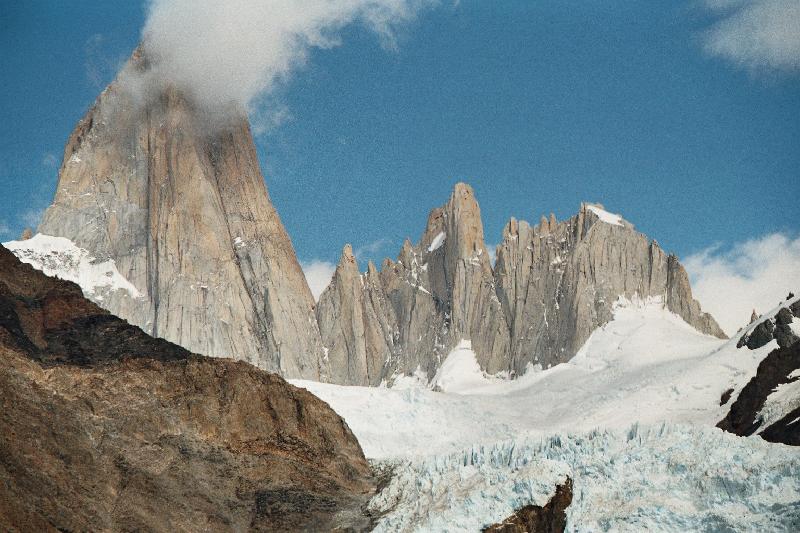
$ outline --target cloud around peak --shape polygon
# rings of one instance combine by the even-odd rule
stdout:
[[[691,277],[693,294],[705,311],[710,312],[728,335],[732,335],[741,327],[746,325],[754,308],[760,314],[774,307],[792,291],[796,294],[800,293],[800,235],[792,236],[781,233],[775,233],[738,243],[727,249],[712,247],[686,258],[683,263]]]
[[[270,94],[278,85],[287,81],[296,70],[307,63],[312,48],[330,48],[340,44],[339,31],[350,24],[359,23],[373,30],[386,45],[393,46],[395,28],[412,19],[433,0],[230,0],[223,2],[204,0],[151,0],[143,33],[143,43],[155,77],[175,85],[192,95],[198,103],[208,108],[222,108],[236,106],[252,111],[260,99]]]
[[[711,55],[724,58],[744,67],[754,70],[774,69],[788,71],[800,70],[800,0],[706,0],[705,5],[718,19],[705,36],[705,49]]]
[[[337,266],[330,262],[318,260],[313,260],[308,262],[302,262],[301,266],[315,301],[318,301],[321,294],[330,283],[334,274]]]

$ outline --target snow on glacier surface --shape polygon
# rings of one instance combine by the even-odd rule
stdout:
[[[370,502],[370,510],[381,517],[375,531],[478,531],[507,517],[523,505],[545,503],[568,475],[573,481],[573,500],[567,511],[567,531],[798,531],[800,517],[800,449],[768,443],[757,437],[743,438],[709,427],[662,424],[648,427],[632,426],[626,431],[596,431],[575,435],[557,435],[545,438],[520,438],[482,447],[476,446],[456,453],[419,460],[394,462],[394,475],[388,486]]]
[[[86,250],[77,246],[70,239],[38,234],[27,240],[7,242],[2,244],[22,261],[29,264],[47,275],[74,282],[79,285],[86,296],[94,300],[102,300],[105,292],[124,289],[134,299],[142,295],[117,269],[114,260],[98,261]]]
[[[471,346],[471,340],[461,340],[458,344],[447,356],[439,368],[431,383],[432,388],[441,392],[455,393],[464,392],[468,393],[487,384],[487,381],[495,381],[502,378],[489,375],[482,371],[477,361],[476,356]]]
[[[449,453],[477,444],[487,444],[524,435],[538,436],[603,429],[624,429],[633,423],[654,424],[662,421],[713,426],[722,419],[741,388],[755,373],[758,364],[777,344],[773,341],[758,350],[736,349],[735,343],[700,334],[656,300],[618,303],[612,321],[595,331],[572,361],[544,370],[533,368],[516,380],[504,380],[485,375],[473,368],[462,345],[455,368],[444,367],[437,378],[444,393],[418,385],[399,390],[388,388],[349,387],[295,380],[293,384],[306,388],[329,404],[344,418],[359,440],[367,456],[376,459]],[[732,387],[736,392],[726,406],[719,406],[721,394]]]
[[[574,499],[567,511],[569,531],[800,531],[800,448],[765,442],[757,436],[742,438],[714,428],[767,354],[778,346],[774,340],[758,350],[736,349],[737,338],[722,340],[699,333],[656,299],[615,303],[613,320],[593,333],[572,361],[547,369],[533,368],[515,381],[486,375],[478,366],[468,341],[463,341],[451,352],[427,387],[420,376],[403,383],[404,389],[349,387],[294,380],[323,399],[345,418],[368,456],[393,472],[389,485],[370,501],[370,511],[379,518],[376,531],[475,531],[502,520],[524,505],[545,503],[568,475],[573,481]],[[767,418],[784,411],[796,391],[782,388],[764,405]],[[721,394],[732,387],[735,392],[726,405],[719,406]]]

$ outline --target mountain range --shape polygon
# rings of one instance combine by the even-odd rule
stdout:
[[[550,367],[573,358],[594,329],[610,321],[615,300],[660,297],[665,306],[701,332],[724,338],[722,330],[692,297],[688,277],[678,259],[635,230],[632,224],[594,204],[583,203],[575,216],[559,222],[552,215],[534,226],[512,218],[506,226],[493,265],[485,243],[479,205],[469,185],[457,183],[447,203],[431,211],[424,231],[416,246],[406,239],[396,260],[385,259],[379,270],[371,262],[362,273],[349,246],[345,246],[332,281],[315,305],[288,235],[267,193],[246,116],[235,114],[220,125],[172,86],[142,97],[118,79],[107,88],[72,133],[66,145],[55,198],[38,229],[40,235],[65,238],[95,264],[111,261],[121,285],[100,295],[86,294],[100,305],[147,332],[204,355],[240,359],[287,377],[350,385],[378,385],[419,371],[431,380],[448,353],[462,340],[470,340],[481,369],[493,374],[522,375],[532,366]],[[148,65],[143,53],[137,50],[120,75],[121,81]],[[35,262],[35,251],[18,244],[19,256]]]
[[[730,340],[693,297],[689,277],[678,259],[602,204],[585,202],[566,220],[543,216],[537,225],[510,218],[495,251],[487,248],[478,200],[469,184],[457,183],[444,205],[432,209],[417,243],[406,238],[396,258],[361,266],[346,243],[330,283],[315,302],[261,173],[246,112],[234,107],[221,116],[197,105],[190,94],[168,85],[141,87],[129,82],[150,67],[140,47],[77,125],[66,145],[54,199],[37,230],[0,247],[0,527],[13,531],[143,530],[394,531],[799,530],[800,521],[800,298],[791,293],[763,315],[755,315]]]

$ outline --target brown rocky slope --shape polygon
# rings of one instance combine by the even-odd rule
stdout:
[[[48,277],[19,262],[9,251],[0,249],[0,531],[31,531],[326,530],[360,525],[360,508],[375,488],[360,446],[344,421],[319,399],[276,376],[241,362],[197,356],[168,342],[153,338],[84,299],[77,285]]]

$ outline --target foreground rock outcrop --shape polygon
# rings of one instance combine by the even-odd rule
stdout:
[[[77,285],[43,276],[0,246],[0,529],[7,531],[237,531],[252,530],[275,531],[320,530],[362,526],[360,507],[375,489],[370,470],[359,445],[345,422],[318,398],[246,363],[198,356],[168,342],[151,337],[86,300]]]
[[[779,347],[768,353],[758,366],[757,373],[739,392],[725,417],[716,426],[722,429],[741,436],[758,434],[767,441],[800,446],[800,342],[790,326],[795,322],[800,322],[800,299],[788,300],[785,306],[780,307],[774,316],[767,316],[750,325],[742,334],[737,343],[739,349],[758,349],[775,340]]]
[[[422,371],[430,379],[446,356],[461,339],[469,339],[480,367],[489,373],[506,372],[512,375],[524,373],[530,365],[551,366],[571,359],[595,329],[613,318],[613,304],[619,299],[656,299],[701,332],[724,338],[722,330],[693,298],[687,274],[675,256],[667,254],[655,243],[636,231],[631,224],[593,204],[583,204],[577,215],[563,222],[544,217],[537,227],[513,219],[506,225],[494,268],[485,245],[479,207],[471,187],[458,183],[446,205],[431,212],[425,232],[416,246],[406,239],[397,261],[385,260],[379,270],[370,262],[362,275],[349,246],[345,248],[331,284],[321,296],[316,312],[322,339],[330,358],[330,381],[347,384],[376,385],[395,376]]]
[[[135,297],[125,291],[117,291],[102,300],[102,306],[154,336],[164,338],[202,355],[238,358],[287,377],[320,379],[322,350],[314,313],[314,302],[288,236],[266,190],[246,115],[236,108],[223,118],[211,115],[174,87],[146,84],[149,64],[141,48],[75,128],[66,145],[55,198],[38,229],[39,233],[67,238],[102,261],[112,259],[120,273],[137,288]]]
[[[564,485],[558,485],[552,498],[544,506],[530,505],[524,506],[502,522],[485,528],[483,533],[563,533],[566,528],[567,519],[566,510],[572,502],[573,494],[572,481],[568,476]]]

